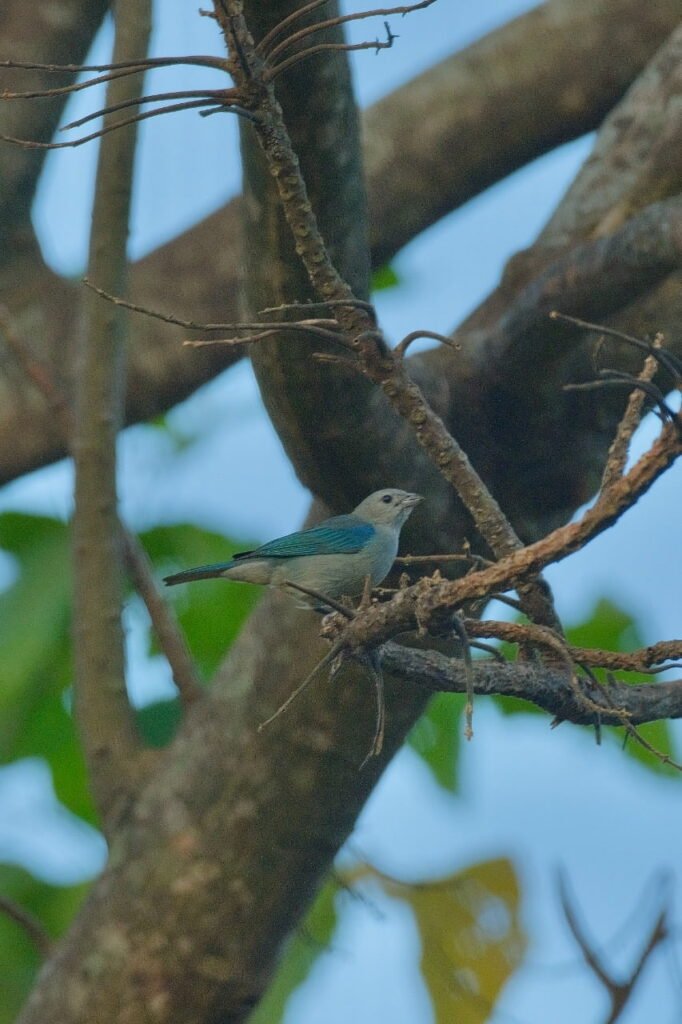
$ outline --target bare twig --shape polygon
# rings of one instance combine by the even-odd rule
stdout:
[[[549,315],[551,319],[562,321],[587,331],[616,339],[640,350],[651,356],[679,382],[679,378],[682,377],[682,360],[675,354],[657,345],[656,340],[652,343],[622,331],[603,325],[590,322],[552,309]]]
[[[258,725],[257,730],[259,733],[283,714],[289,707],[305,690],[319,673],[323,669],[332,663],[337,656],[342,650],[344,645],[343,642],[337,642],[330,650],[317,664],[309,674],[302,682],[277,709],[274,713]]]
[[[413,342],[422,338],[427,339],[436,340],[455,351],[459,351],[462,347],[452,338],[435,331],[425,330],[418,330],[410,333],[403,338],[393,350],[399,356],[404,357],[408,349]]]
[[[47,958],[53,950],[53,941],[40,920],[28,910],[4,894],[0,894],[0,912],[14,921],[21,927],[33,944],[42,958]]]
[[[597,953],[587,935],[576,906],[575,898],[570,893],[567,880],[564,873],[560,872],[558,876],[558,886],[562,908],[566,921],[588,967],[605,989],[610,1001],[610,1006],[606,1024],[614,1024],[620,1018],[630,999],[645,966],[658,946],[668,938],[668,904],[669,898],[667,890],[661,894],[661,906],[635,965],[624,980],[619,981],[605,965],[602,957]],[[665,889],[669,890],[669,883],[667,879]]]
[[[416,3],[388,8],[379,8],[346,15],[341,15],[315,23],[294,33],[290,31],[294,23],[302,17],[313,12],[323,6],[329,0],[313,0],[283,19],[264,36],[256,47],[256,52],[266,57],[271,64],[274,58],[291,45],[295,45],[310,35],[325,29],[335,28],[345,23],[375,17],[383,17],[395,15],[404,15],[431,6],[436,0],[422,0]],[[286,39],[274,47],[274,40],[284,33],[288,33]]]
[[[130,531],[124,530],[123,535],[124,552],[128,569],[133,585],[143,601],[149,614],[152,627],[159,641],[160,646],[169,663],[174,681],[184,707],[188,707],[202,696],[204,691],[198,679],[196,671],[184,637],[173,615],[167,602],[163,600],[156,583],[153,568],[144,549],[136,537]]]
[[[214,344],[245,344],[281,331],[298,331],[326,340],[330,340],[347,347],[348,343],[346,336],[339,330],[334,320],[316,318],[296,321],[256,321],[204,323],[179,317],[171,313],[166,313],[143,306],[111,293],[96,285],[86,277],[82,283],[102,298],[116,306],[133,311],[163,322],[179,326],[189,330],[208,331],[233,331],[237,335],[246,333],[247,337],[237,337],[233,339],[204,339],[184,342],[187,346],[196,347]],[[261,332],[256,335],[249,332]]]
[[[145,95],[139,99],[135,98],[130,98],[110,104],[67,123],[61,126],[61,131],[69,131],[97,119],[130,107],[137,107],[156,102],[166,102],[170,100],[191,100],[200,99],[211,105],[216,104],[228,106],[238,104],[238,97],[234,90],[207,90],[187,90]]]
[[[264,76],[266,81],[273,82],[280,74],[310,57],[324,52],[335,51],[348,52],[352,51],[371,50],[378,51],[391,48],[396,37],[390,31],[388,24],[386,23],[387,38],[384,42],[378,39],[353,44],[347,43],[322,43],[311,46],[300,51],[285,59],[280,63],[266,70]]]
[[[644,390],[632,390],[626,408],[608,453],[600,487],[601,492],[609,488],[612,481],[622,476],[626,465],[631,439],[641,420],[644,404]],[[652,355],[648,355],[639,376],[640,380],[650,382],[654,377],[657,367],[657,361]],[[661,339],[657,339],[659,348]]]

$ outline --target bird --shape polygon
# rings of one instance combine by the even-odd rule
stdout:
[[[362,593],[368,576],[372,587],[379,585],[389,573],[397,554],[401,529],[414,509],[424,499],[420,495],[393,488],[387,488],[370,493],[351,513],[329,518],[313,527],[272,540],[255,549],[237,554],[230,561],[187,569],[165,577],[164,581],[167,586],[213,578],[222,578],[286,589],[288,583],[316,592],[306,597],[297,591],[298,604],[325,610],[319,599],[319,594],[335,600],[344,597],[356,597]]]

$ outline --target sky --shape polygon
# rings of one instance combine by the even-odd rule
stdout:
[[[524,917],[533,941],[527,963],[506,989],[491,1020],[504,1024],[564,1024],[601,1019],[604,997],[583,966],[560,915],[555,870],[564,866],[596,936],[618,966],[630,964],[647,914],[622,928],[649,879],[662,868],[674,869],[682,842],[678,780],[653,775],[610,743],[597,747],[590,733],[566,726],[552,732],[544,715],[503,717],[493,704],[477,701],[475,738],[460,755],[460,788],[456,797],[437,787],[421,760],[409,749],[398,754],[359,819],[352,846],[383,870],[407,881],[448,873],[484,857],[512,856],[524,885]],[[250,368],[243,362],[202,389],[169,416],[171,431],[188,442],[179,449],[170,437],[146,425],[128,429],[120,440],[120,489],[123,517],[136,530],[161,522],[191,522],[249,540],[264,540],[298,527],[310,498],[299,484],[264,413]],[[376,296],[380,319],[389,336],[397,339],[418,326],[448,332],[494,286],[509,255],[530,243],[591,149],[591,137],[569,144],[520,171],[424,233],[393,261],[402,286]],[[678,465],[627,515],[617,529],[547,573],[568,624],[587,617],[598,597],[609,596],[637,618],[646,642],[680,635],[679,583],[682,565],[678,518],[681,470]],[[315,1024],[323,1007],[327,1024],[366,1024],[384,1015],[395,1024],[428,1024],[432,1016],[418,973],[418,938],[403,907],[386,903],[378,916],[359,903],[344,901],[341,925],[330,952],[319,959],[309,981],[290,1002],[287,1024]],[[141,133],[130,252],[135,259],[178,233],[240,190],[235,129],[230,118],[203,119],[188,113],[146,123]],[[101,838],[69,817],[55,804],[45,766],[32,762],[0,770],[0,859],[16,859],[47,880],[75,881],[96,871],[105,856]],[[401,35],[390,52],[353,54],[354,79],[361,103],[370,103],[439,59],[533,4],[502,0],[480,0],[475,4],[443,0],[392,27]],[[76,276],[84,267],[95,149],[86,147],[49,156],[33,216],[47,260],[62,273]],[[678,942],[650,965],[623,1024],[677,1021],[682,1013],[681,953]],[[215,26],[179,0],[158,2],[153,53],[220,52]],[[71,508],[72,472],[65,461],[1,489],[0,509],[23,509],[67,517]],[[136,704],[169,695],[173,688],[164,664],[145,655],[144,614],[134,604],[128,611],[130,686]],[[641,429],[636,446],[642,451],[657,428],[653,419]],[[105,30],[90,58],[106,60],[110,39]],[[86,111],[83,92],[66,117]],[[148,84],[152,92],[168,81],[160,71]],[[355,39],[374,36],[374,27],[352,31]]]

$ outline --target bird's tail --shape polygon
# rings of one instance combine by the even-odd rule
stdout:
[[[164,583],[168,586],[200,580],[220,577],[235,564],[232,560],[230,562],[207,565],[185,570],[168,576],[164,578]]]

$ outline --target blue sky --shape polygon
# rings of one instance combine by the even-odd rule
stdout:
[[[543,716],[504,718],[492,705],[477,701],[475,739],[461,754],[461,790],[456,798],[435,787],[419,758],[407,749],[394,760],[359,821],[352,843],[381,868],[407,880],[442,874],[486,856],[512,855],[524,881],[526,920],[534,942],[526,966],[506,989],[494,1019],[501,1024],[566,1024],[599,1018],[603,997],[584,969],[562,922],[554,883],[557,865],[565,866],[600,943],[616,933],[654,870],[675,866],[682,839],[678,781],[653,776],[610,744],[597,748],[590,734],[567,726],[553,732]],[[192,521],[242,538],[261,540],[297,527],[309,498],[296,479],[265,416],[248,365],[242,364],[209,385],[170,415],[171,428],[191,441],[180,452],[160,430],[134,427],[121,438],[121,494],[124,517],[135,529],[161,522]],[[509,254],[529,244],[591,148],[585,138],[533,163],[423,234],[395,258],[401,288],[378,295],[379,316],[389,335],[396,338],[417,327],[449,331],[494,285]],[[608,595],[636,615],[647,642],[681,635],[678,586],[682,573],[679,521],[680,466],[676,467],[611,532],[548,574],[567,622],[587,618],[597,597]],[[311,979],[291,1003],[288,1024],[320,1021],[364,1024],[386,1015],[395,1024],[419,1024],[432,1018],[417,973],[417,937],[402,908],[388,905],[379,918],[360,904],[346,906],[333,952],[321,958]],[[131,254],[139,257],[210,211],[240,189],[236,137],[230,118],[202,119],[190,113],[145,124],[137,170]],[[39,764],[0,770],[0,858],[22,860],[44,877],[74,880],[95,870],[104,853],[101,840],[66,817],[50,798],[49,777]],[[441,57],[531,5],[507,0],[480,0],[476,5],[443,0],[393,26],[401,35],[391,52],[354,54],[355,82],[363,104],[374,100]],[[61,272],[77,275],[84,266],[95,150],[93,146],[49,157],[34,216],[47,259]],[[158,2],[155,53],[220,52],[214,24],[179,0]],[[0,508],[22,508],[67,516],[71,506],[71,470],[64,462],[0,490]],[[663,1024],[679,1019],[682,994],[670,958],[659,956],[649,969],[624,1024],[654,1019]],[[171,691],[165,666],[144,656],[143,614],[134,605],[129,612],[131,690],[138,703]],[[612,952],[615,964],[629,965],[642,927],[641,918]],[[104,32],[92,57],[106,59],[109,42]],[[637,442],[642,448],[656,423],[646,423]],[[376,25],[353,32],[366,39],[377,33]],[[83,109],[83,94],[69,116]],[[164,87],[158,75],[149,87]]]

